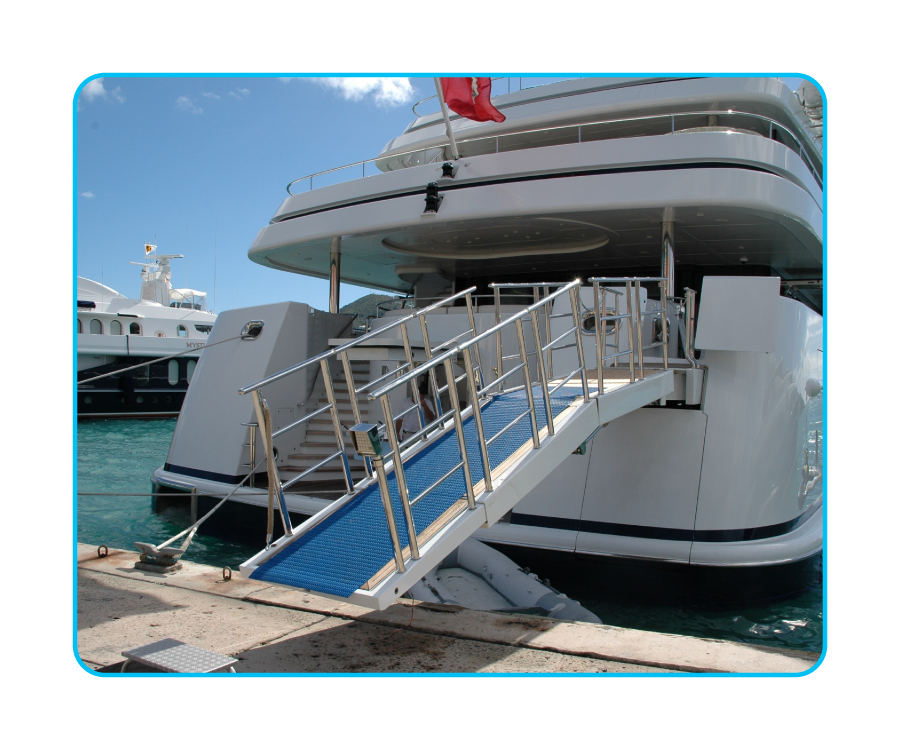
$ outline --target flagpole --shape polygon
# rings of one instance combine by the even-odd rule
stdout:
[[[434,78],[436,88],[441,107],[446,130],[449,140],[451,149],[451,153],[454,160],[460,159],[457,146],[450,122],[448,109],[444,99],[441,83],[439,78]]]

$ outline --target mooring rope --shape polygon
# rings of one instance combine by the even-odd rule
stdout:
[[[81,381],[77,381],[76,385],[81,385],[95,380],[120,374],[124,372],[164,361],[178,357],[186,356],[189,352],[195,352],[243,338],[243,336],[239,335],[221,341],[189,349],[183,352],[163,357],[145,362],[108,373],[91,377]]]
[[[181,549],[186,550],[199,526],[215,513],[227,500],[231,498],[234,494],[256,471],[266,459],[264,456],[251,470],[238,485],[237,485],[217,504],[205,515],[190,526],[158,547],[158,550],[168,546],[187,534],[189,535],[187,540],[183,543]]]

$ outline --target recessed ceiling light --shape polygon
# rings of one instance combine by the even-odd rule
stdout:
[[[647,235],[646,238],[648,239],[652,239],[652,235]]]
[[[704,215],[704,213],[702,212],[698,212],[697,215],[699,217],[703,217]]]

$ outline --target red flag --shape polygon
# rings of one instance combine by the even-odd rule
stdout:
[[[491,87],[491,79],[486,77],[470,78],[440,78],[445,101],[448,107],[456,113],[466,118],[481,122],[492,120],[501,123],[507,118],[497,110],[490,102]]]

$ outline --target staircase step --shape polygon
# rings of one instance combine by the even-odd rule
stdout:
[[[300,445],[298,453],[290,454],[287,458],[292,459],[310,458],[314,457],[320,460],[332,454],[338,449],[333,441],[330,445],[326,443],[314,443],[306,442]]]

